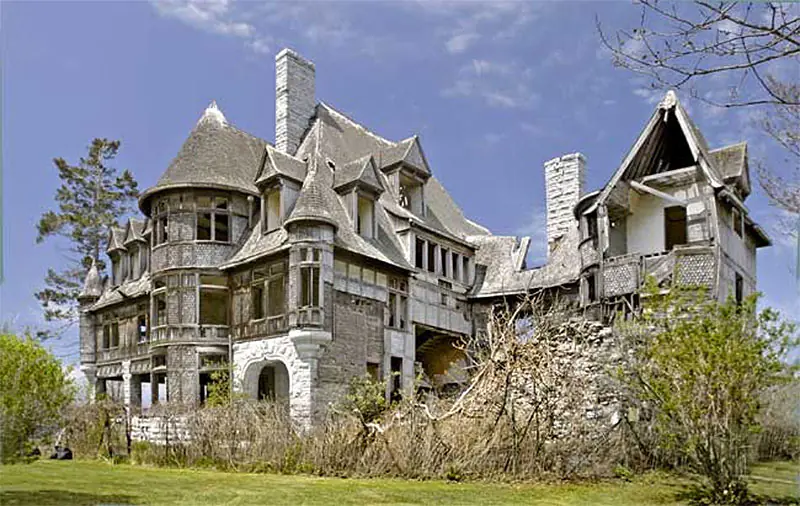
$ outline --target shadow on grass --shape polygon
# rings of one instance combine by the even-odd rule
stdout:
[[[38,490],[34,491],[16,490],[2,490],[0,494],[0,505],[6,506],[15,505],[55,506],[60,505],[120,505],[126,505],[143,504],[136,502],[137,498],[129,495],[113,494],[97,494],[58,490]]]

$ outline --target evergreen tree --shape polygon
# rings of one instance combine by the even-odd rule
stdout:
[[[69,244],[67,265],[60,271],[50,268],[45,277],[45,288],[35,294],[43,307],[46,321],[73,322],[77,316],[77,298],[82,289],[84,279],[93,261],[97,263],[101,275],[106,267],[100,256],[106,250],[109,227],[118,226],[121,218],[134,209],[139,195],[137,183],[129,170],[123,170],[119,175],[117,169],[107,164],[117,156],[121,142],[96,137],[89,148],[88,156],[81,157],[77,165],[71,165],[62,158],[53,159],[62,183],[56,192],[55,199],[59,210],[45,212],[37,225],[37,243],[43,242],[46,238],[57,236],[66,239]]]

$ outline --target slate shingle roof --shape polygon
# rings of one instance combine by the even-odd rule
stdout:
[[[140,198],[140,206],[145,213],[149,213],[149,197],[156,192],[170,188],[193,187],[211,187],[237,190],[258,196],[258,191],[254,183],[256,172],[260,166],[267,142],[229,125],[213,103],[200,119],[182,146],[178,154],[172,161],[155,186],[145,191]]]
[[[373,155],[367,155],[348,163],[341,167],[337,167],[334,174],[334,189],[341,188],[355,182],[359,182],[379,192],[383,191],[384,187],[376,171]]]
[[[102,282],[95,262],[93,261],[91,266],[87,274],[82,291],[79,295],[79,299],[83,298],[98,297],[102,294],[103,288]]]
[[[109,252],[119,250],[124,250],[126,249],[124,245],[125,239],[125,229],[115,226],[110,228],[109,233],[108,245],[106,251]]]
[[[287,177],[297,182],[301,183],[304,181],[307,171],[306,163],[301,160],[282,152],[267,143],[264,161],[254,183],[259,186],[272,178],[279,175]]]
[[[121,285],[115,288],[107,288],[99,299],[91,306],[91,310],[95,310],[110,306],[124,301],[130,299],[141,297],[150,294],[150,275],[146,273],[136,280],[128,280]]]
[[[749,195],[751,189],[750,185],[747,162],[747,145],[745,141],[737,144],[727,146],[713,150],[709,153],[714,164],[727,184],[733,184],[739,186],[745,196]]]

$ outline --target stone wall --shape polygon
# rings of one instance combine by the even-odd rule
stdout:
[[[195,403],[199,401],[199,383],[198,358],[196,350],[194,346],[182,345],[169,346],[167,352],[167,375],[168,397],[168,402],[185,403]]]

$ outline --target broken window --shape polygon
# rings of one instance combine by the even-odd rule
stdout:
[[[102,328],[102,344],[101,349],[109,349],[110,345],[110,324],[104,324]]]
[[[374,201],[366,197],[359,195],[357,198],[356,230],[358,234],[365,238],[372,238],[374,234]]]
[[[403,330],[407,328],[407,310],[408,290],[407,281],[401,278],[390,277],[388,280],[388,310],[385,322],[386,326]]]
[[[469,276],[470,272],[469,266],[470,260],[467,256],[462,256],[462,282],[466,284],[470,282]]]
[[[166,201],[162,201],[157,204],[154,220],[156,224],[154,234],[154,244],[159,245],[168,242],[168,234],[169,230],[168,221],[168,209]]]
[[[200,325],[227,325],[228,317],[228,296],[227,289],[202,287],[199,292],[200,296]]]
[[[664,209],[665,231],[665,248],[667,251],[671,250],[676,246],[686,244],[687,240],[687,229],[686,208],[682,206],[673,206]]]
[[[196,240],[203,241],[230,242],[230,236],[229,229],[230,221],[230,217],[228,207],[228,199],[225,197],[217,196],[213,197],[207,196],[198,196],[197,202]]]
[[[148,341],[148,334],[147,319],[145,314],[142,314],[137,317],[137,331],[138,343],[144,343]]]
[[[253,283],[251,287],[251,320],[259,320],[265,317],[265,305],[266,303],[263,279]]]
[[[415,267],[420,269],[424,269],[425,248],[426,242],[422,239],[416,237],[415,244]]]
[[[452,267],[453,271],[452,274],[452,278],[458,281],[461,281],[461,262],[460,255],[454,251],[452,254]]]

